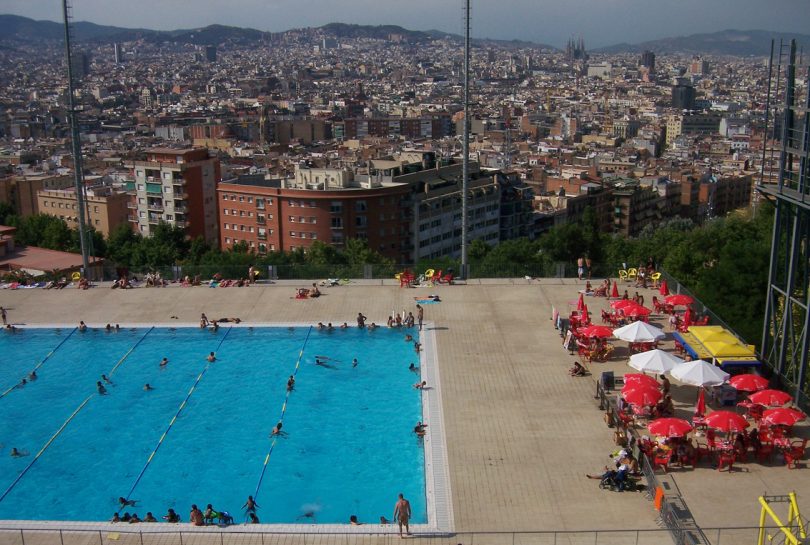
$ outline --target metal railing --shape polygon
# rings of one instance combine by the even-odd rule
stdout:
[[[150,529],[142,530],[127,524],[119,524],[103,530],[77,529],[20,529],[0,528],[0,545],[37,545],[41,544],[74,545],[222,545],[230,544],[251,545],[391,545],[402,542],[393,527],[385,532],[375,531],[343,533],[328,532],[252,531],[242,524],[225,528],[208,527],[200,530],[177,528],[163,529],[144,523]],[[422,544],[501,545],[660,545],[672,539],[675,545],[694,545],[700,543],[715,545],[755,543],[759,533],[760,527],[748,527],[703,528],[700,536],[687,527],[674,532],[669,528],[639,529],[558,530],[506,532],[415,533],[408,541]],[[779,530],[775,527],[768,527],[768,533],[775,534]]]

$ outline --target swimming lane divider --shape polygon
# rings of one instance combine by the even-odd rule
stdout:
[[[277,437],[273,437],[268,451],[266,455],[258,481],[253,496],[255,501],[258,497],[259,490],[266,472],[267,466],[276,443]],[[293,376],[297,375],[303,356],[305,348],[307,344],[313,328],[314,327],[310,326],[296,362],[293,372]],[[282,407],[279,422],[283,422],[284,415],[286,410],[291,391],[286,390],[285,398]]]
[[[170,430],[185,407],[190,397],[209,368],[212,362],[209,361],[200,373],[173,417],[169,423],[166,429],[161,436],[157,444],[150,455],[131,488],[125,497],[128,501],[142,478]],[[215,351],[219,350],[224,341],[233,328],[230,327],[220,341]]]
[[[5,498],[45,451],[67,426],[70,422],[79,412],[96,394],[92,394],[86,398],[68,418],[50,439],[46,443],[27,466],[23,470],[0,497],[0,503]]]
[[[127,352],[113,367],[109,373],[109,376],[112,376],[117,369],[128,357],[146,337],[150,333],[155,329],[153,325]]]
[[[58,343],[58,345],[49,352],[42,361],[40,361],[33,369],[34,372],[39,369],[78,329],[79,328],[75,327],[71,331],[63,340]],[[14,385],[6,390],[0,394],[0,400],[16,388],[17,385]]]

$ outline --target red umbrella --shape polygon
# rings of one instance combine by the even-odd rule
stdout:
[[[619,309],[631,306],[638,305],[634,301],[627,299],[623,299],[615,301],[610,303],[610,307],[615,309]]]
[[[698,395],[698,398],[696,404],[695,411],[695,415],[699,417],[703,417],[706,411],[705,396],[704,388],[700,388]]]
[[[615,282],[614,280],[611,294],[611,298],[617,299],[620,297],[616,280]]]
[[[578,311],[582,311],[585,305],[584,300],[583,294],[580,293],[580,295],[577,304],[577,309]]]
[[[734,412],[723,410],[719,410],[711,413],[704,419],[707,426],[727,433],[732,432],[740,432],[749,426],[748,421],[742,416]]]
[[[607,338],[611,337],[613,333],[612,329],[606,326],[598,325],[592,325],[578,329],[577,333],[586,337],[590,337]]]
[[[635,388],[623,389],[622,394],[623,398],[629,403],[633,405],[649,406],[653,406],[661,399],[663,394],[659,389],[638,384]]]
[[[666,280],[662,280],[659,291],[660,296],[668,296],[669,294],[668,286]]]
[[[623,376],[625,386],[629,389],[638,385],[649,386],[653,388],[659,388],[659,383],[654,377],[641,373],[628,373]]]
[[[773,389],[766,389],[764,390],[758,391],[748,396],[748,398],[751,402],[767,406],[782,406],[792,401],[792,396],[785,392]]]
[[[622,307],[622,312],[627,316],[638,316],[643,315],[645,316],[651,314],[652,311],[646,307],[638,304]]]
[[[804,420],[807,416],[802,412],[793,408],[773,408],[764,411],[761,421],[761,423],[772,426],[775,425],[792,426],[798,422]]]
[[[693,429],[693,427],[688,421],[678,418],[659,418],[648,423],[648,430],[655,435],[667,437],[681,437]]]
[[[758,375],[750,374],[743,374],[734,376],[729,380],[729,384],[739,391],[752,392],[763,390],[768,387],[768,379]]]
[[[692,304],[695,300],[693,298],[687,295],[683,294],[676,294],[665,297],[665,303],[675,306],[684,306]]]

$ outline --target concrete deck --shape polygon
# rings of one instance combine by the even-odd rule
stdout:
[[[655,510],[643,494],[605,492],[583,475],[600,472],[615,446],[593,398],[597,376],[605,368],[621,374],[628,370],[624,360],[592,365],[593,377],[573,378],[566,374],[574,359],[561,346],[561,338],[550,322],[552,304],[565,313],[583,285],[572,279],[518,280],[482,281],[424,289],[402,289],[390,282],[370,281],[323,289],[323,297],[313,300],[294,300],[294,286],[307,287],[306,281],[244,288],[141,288],[124,291],[97,287],[86,291],[0,290],[0,305],[7,307],[10,323],[77,323],[81,319],[92,327],[108,323],[157,322],[195,322],[203,311],[210,317],[239,317],[246,322],[328,322],[353,324],[357,311],[382,324],[392,309],[414,309],[414,297],[438,292],[444,302],[425,306],[426,319],[434,322],[439,365],[455,527],[457,532],[657,528]],[[772,468],[749,462],[730,475],[706,467],[670,473],[667,486],[680,491],[698,523],[703,527],[754,526],[758,523],[757,497],[764,492],[777,494],[810,489],[810,472],[806,469],[788,470],[778,462]],[[694,389],[673,385],[676,402],[685,411]],[[606,299],[588,298],[588,306],[597,318]],[[654,292],[643,290],[648,302]],[[396,491],[391,491],[393,507]]]

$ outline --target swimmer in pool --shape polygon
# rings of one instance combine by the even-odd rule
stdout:
[[[102,385],[101,381],[97,381],[97,387],[98,393],[102,395],[106,395],[107,393],[107,391],[103,384]]]
[[[28,379],[30,381],[32,381],[37,379],[38,377],[36,370],[32,370],[30,374],[29,372]]]
[[[164,357],[161,361],[159,365],[161,366],[159,367],[166,367],[169,362],[168,358]]]
[[[13,457],[23,457],[29,455],[28,451],[19,451],[16,447],[12,447],[10,451],[10,456]]]
[[[108,384],[112,385],[112,381],[104,374],[102,374],[101,377],[102,381],[103,381]]]
[[[409,368],[408,368],[410,371],[418,374],[420,371],[419,367],[415,366],[415,364],[414,363],[410,363]]]
[[[290,375],[290,376],[287,382],[287,391],[290,392],[294,389],[295,381],[294,375]]]
[[[357,358],[354,358],[352,362],[352,367],[356,367],[358,366],[358,362]]]
[[[143,386],[143,390],[146,391],[150,391],[154,389],[149,383],[147,383]]]
[[[212,362],[214,362],[216,359],[215,353],[211,351],[207,357],[207,361]]]
[[[287,436],[286,432],[283,432],[282,429],[283,423],[279,421],[276,425],[272,430],[270,435],[271,437],[276,436]]]
[[[135,506],[138,500],[128,500],[123,497],[119,497],[118,502],[120,506],[120,508],[123,508],[129,506]]]

